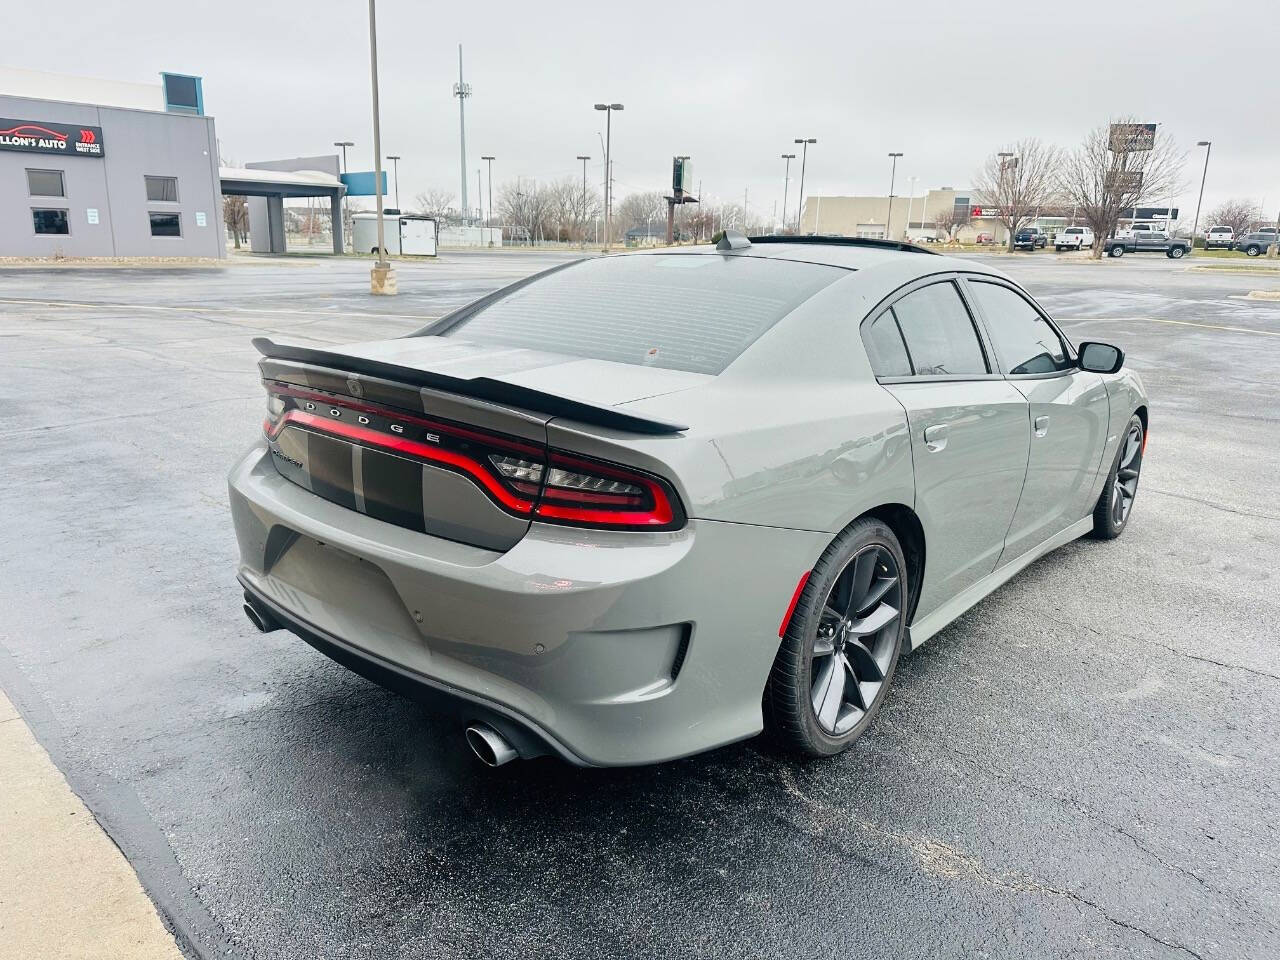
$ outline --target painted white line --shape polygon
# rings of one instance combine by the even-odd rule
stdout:
[[[307,317],[314,319],[342,318],[351,317],[373,319],[401,319],[423,321],[438,319],[440,315],[410,315],[345,311],[326,314],[316,311],[290,310],[270,308],[213,307],[196,305],[167,305],[107,303],[26,299],[20,298],[0,298],[0,304],[62,308],[198,313],[244,314],[248,316],[278,315]]]
[[[1160,318],[1146,317],[1095,317],[1091,318],[1054,318],[1061,323],[1112,322],[1136,322],[1140,321],[1185,326],[1208,329],[1268,336],[1280,336],[1280,331],[1262,330],[1225,325],[1209,324]]]

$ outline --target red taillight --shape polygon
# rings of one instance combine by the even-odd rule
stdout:
[[[552,451],[541,498],[534,510],[535,517],[555,522],[614,528],[672,529],[683,524],[674,493],[664,482],[655,477],[617,465]]]
[[[677,529],[686,521],[674,490],[660,478],[617,464],[546,449],[530,441],[437,420],[368,402],[274,382],[267,382],[270,415],[262,425],[268,440],[276,440],[287,426],[337,436],[360,445],[377,448],[464,475],[483,490],[495,504],[512,514],[558,524],[616,529]]]

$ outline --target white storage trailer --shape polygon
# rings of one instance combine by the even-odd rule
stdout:
[[[438,244],[438,224],[433,218],[416,215],[408,215],[383,210],[384,237],[387,255],[398,255],[436,256]],[[377,212],[358,212],[353,215],[353,249],[359,253],[377,252]]]

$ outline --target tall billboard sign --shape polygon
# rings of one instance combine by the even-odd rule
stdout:
[[[1114,153],[1123,153],[1151,151],[1154,147],[1157,124],[1114,123],[1109,126],[1109,150]]]

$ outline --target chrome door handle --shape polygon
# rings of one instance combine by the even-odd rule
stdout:
[[[1034,421],[1034,433],[1037,438],[1044,437],[1047,433],[1050,419],[1048,415],[1036,417]]]
[[[949,426],[944,424],[927,427],[923,433],[926,449],[932,452],[939,452],[945,448],[949,434]]]

